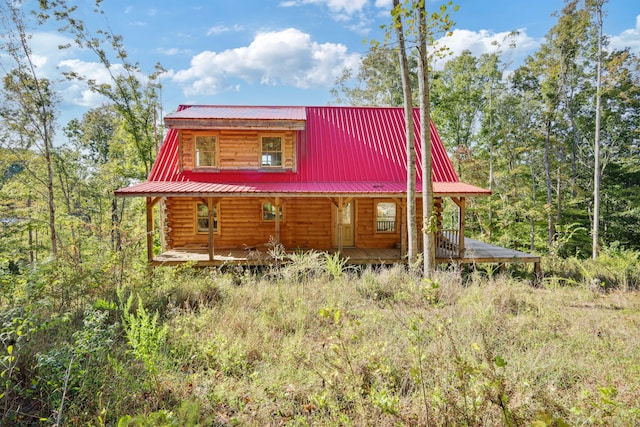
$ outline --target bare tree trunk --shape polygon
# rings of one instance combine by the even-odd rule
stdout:
[[[546,127],[545,147],[544,156],[545,176],[547,195],[548,238],[548,244],[550,247],[553,242],[555,232],[554,227],[554,223],[552,211],[553,197],[553,191],[551,178],[550,163],[549,155],[550,151],[551,122],[547,120]]]
[[[601,176],[600,165],[600,142],[601,108],[601,94],[602,42],[603,20],[602,11],[603,1],[596,1],[596,11],[598,23],[598,52],[596,78],[596,114],[594,152],[594,201],[592,243],[592,260],[597,259],[599,247],[600,191],[600,180]]]
[[[433,204],[432,152],[430,118],[430,91],[428,77],[427,28],[425,2],[421,2],[418,9],[419,17],[419,44],[418,49],[419,53],[418,64],[420,104],[421,148],[422,180],[423,235],[423,273],[425,278],[431,278],[435,267],[435,231],[432,226]]]
[[[409,69],[405,46],[404,31],[400,12],[394,15],[394,25],[399,47],[399,54],[404,100],[406,140],[407,170],[407,223],[408,231],[407,235],[408,243],[408,262],[411,267],[415,264],[417,257],[417,239],[416,184],[416,161],[414,131],[413,118],[412,93],[409,75]],[[393,0],[394,9],[399,9],[400,5],[400,0]]]

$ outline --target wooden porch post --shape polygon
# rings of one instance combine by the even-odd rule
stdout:
[[[466,206],[466,198],[462,197],[460,199],[460,207],[459,230],[460,228],[459,234],[459,238],[460,258],[464,257],[465,247],[464,248],[465,236],[465,228]]]
[[[401,254],[401,258],[407,255],[408,246],[407,215],[407,199],[403,197],[401,205],[401,248],[400,246]]]
[[[161,252],[165,252],[167,247],[166,240],[166,234],[165,226],[166,228],[165,219],[166,221],[165,212],[165,205],[166,197],[162,197],[160,205],[160,230],[161,230],[160,234]]]
[[[275,211],[275,238],[278,245],[280,244],[281,237],[280,216],[280,199],[279,197],[275,197],[274,203]]]
[[[342,236],[342,220],[344,205],[343,206],[344,201],[342,197],[340,197],[339,199],[338,197],[337,214],[337,222],[336,220],[337,228],[338,248],[338,252],[341,253],[343,249]]]
[[[153,206],[151,197],[146,197],[146,226],[147,248],[147,259],[150,264],[153,260],[153,221]]]
[[[147,251],[147,259],[150,264],[153,260],[154,256],[153,251],[153,240],[154,224],[153,207],[157,204],[161,197],[151,198],[153,197],[146,197],[146,219]]]
[[[207,198],[208,216],[208,250],[209,262],[214,260],[214,198]]]

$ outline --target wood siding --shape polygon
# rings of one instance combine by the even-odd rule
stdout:
[[[255,248],[264,249],[275,236],[275,221],[262,221],[262,203],[274,203],[274,200],[253,198],[227,198],[220,201],[218,223],[219,230],[214,237],[214,247],[219,248]],[[315,249],[326,249],[331,247],[331,202],[327,199],[285,199],[280,202],[284,207],[284,219],[280,225],[280,242],[288,248]],[[165,230],[167,245],[170,248],[197,246],[207,247],[209,236],[205,233],[196,233],[195,214],[196,204],[203,201],[198,198],[169,198],[166,202],[166,225]]]
[[[296,170],[296,144],[295,131],[266,131],[244,130],[214,130],[202,131],[182,129],[180,133],[180,164],[181,170],[193,170],[195,166],[195,156],[194,135],[201,134],[211,135],[215,133],[218,137],[217,158],[217,170],[261,169],[261,153],[260,136],[283,136],[283,150],[282,169]]]
[[[390,248],[395,248],[400,242],[401,207],[396,205],[396,231],[392,233],[380,233],[376,232],[376,220],[375,201],[391,201],[388,199],[357,199],[356,208],[356,248],[377,248],[381,249]]]
[[[215,249],[242,248],[265,249],[276,234],[275,221],[262,221],[262,203],[275,204],[275,200],[264,198],[224,198],[219,200],[218,232],[214,235],[214,245]],[[284,219],[280,224],[280,242],[288,249],[312,249],[325,250],[333,247],[332,236],[332,202],[327,198],[285,198],[279,200],[284,210]],[[165,235],[168,248],[208,247],[208,235],[204,233],[196,233],[195,219],[196,204],[205,200],[197,198],[168,198],[165,203],[166,209]],[[355,202],[355,247],[366,249],[382,249],[399,247],[401,236],[400,229],[402,221],[401,214],[401,207],[397,206],[396,233],[376,233],[375,201],[380,199],[358,198]]]

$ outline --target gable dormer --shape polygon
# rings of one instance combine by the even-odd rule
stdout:
[[[255,170],[267,172],[296,171],[297,167],[296,152],[298,133],[305,129],[305,109],[301,107],[243,107],[221,106],[193,106],[168,115],[165,119],[165,127],[179,131],[179,162],[181,171],[212,172],[227,170]]]

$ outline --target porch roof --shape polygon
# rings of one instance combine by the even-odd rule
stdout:
[[[227,197],[270,196],[283,196],[312,197],[337,195],[353,197],[406,197],[406,187],[405,183],[389,182],[323,182],[319,183],[299,182],[256,182],[234,183],[213,183],[186,181],[182,182],[160,181],[148,181],[136,185],[118,190],[117,194],[121,196],[143,196],[154,197],[158,196],[177,197],[204,197],[223,196]],[[460,182],[433,182],[433,189],[435,195],[443,196],[464,197],[474,195],[487,195],[487,190]],[[418,183],[417,190],[421,191],[421,183]]]

